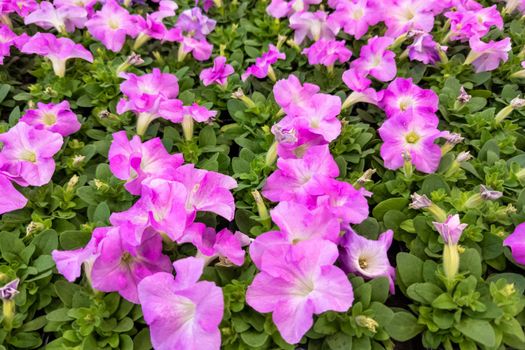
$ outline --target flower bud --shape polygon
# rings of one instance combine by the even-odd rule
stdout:
[[[415,209],[424,209],[433,215],[437,222],[445,222],[447,219],[447,215],[445,211],[440,207],[432,202],[426,195],[420,195],[414,192],[411,196],[412,201],[409,205],[410,208]]]
[[[268,150],[266,154],[265,161],[265,165],[269,167],[270,166],[272,166],[275,162],[277,158],[277,148],[278,144],[277,140],[275,141],[274,141]]]
[[[254,198],[257,208],[259,216],[265,227],[269,229],[271,226],[271,219],[267,209],[262,198],[258,190],[253,190],[251,193]]]
[[[377,333],[377,328],[379,325],[377,321],[370,317],[362,315],[359,315],[355,317],[356,324],[361,327],[366,328],[373,333]]]
[[[453,245],[445,244],[443,252],[443,267],[445,275],[448,280],[453,280],[457,274],[459,270],[459,263],[460,261],[458,247],[457,245]]]
[[[245,105],[248,108],[255,108],[256,106],[252,99],[245,95],[241,88],[239,88],[239,89],[232,93],[231,97],[235,99],[241,100]]]

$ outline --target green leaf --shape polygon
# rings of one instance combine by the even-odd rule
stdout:
[[[384,277],[380,277],[374,279],[369,282],[372,288],[371,300],[383,303],[386,301],[389,295],[389,291],[390,285],[388,278]]]
[[[488,321],[467,318],[462,320],[461,322],[455,325],[455,328],[465,335],[467,337],[473,340],[478,343],[491,348],[496,346],[496,336],[493,328]]]
[[[460,271],[464,272],[468,272],[477,278],[481,278],[482,270],[482,264],[481,257],[477,250],[473,249],[474,248],[469,248],[464,251],[460,256]]]
[[[381,202],[373,209],[372,213],[375,218],[381,221],[386,212],[390,210],[397,210],[401,211],[407,207],[408,201],[406,198],[390,198]]]
[[[437,286],[431,283],[426,282],[424,283],[416,283],[409,286],[406,291],[408,296],[414,300],[424,304],[431,304],[443,291]]]
[[[344,350],[351,349],[352,347],[352,337],[344,333],[340,332],[336,333],[336,334],[328,336],[325,341],[328,346],[331,350]]]
[[[60,299],[64,304],[65,306],[70,307],[72,306],[73,296],[81,291],[81,287],[73,283],[70,283],[64,280],[60,280],[54,283],[54,287],[55,291]]]
[[[36,251],[35,249],[36,254],[43,255],[50,255],[53,250],[57,249],[58,245],[58,236],[55,230],[45,230],[37,235],[31,242],[36,246]]]
[[[386,330],[393,339],[399,341],[407,341],[413,338],[423,330],[424,326],[417,323],[417,319],[411,314],[405,311],[401,311],[394,314],[394,316],[391,321],[385,327]]]
[[[448,310],[452,310],[457,308],[457,306],[454,302],[451,296],[447,293],[443,293],[436,298],[435,299],[432,303],[432,307],[439,309]]]
[[[150,339],[150,333],[148,328],[144,328],[133,338],[134,350],[148,350],[152,349],[152,347]]]
[[[93,222],[97,223],[108,224],[109,224],[109,218],[111,213],[108,204],[104,201],[97,206],[93,215]]]
[[[266,333],[260,333],[253,330],[248,330],[250,331],[243,332],[240,336],[243,341],[248,345],[253,348],[257,348],[263,346],[268,339],[269,335]]]
[[[396,259],[397,265],[397,271],[400,279],[406,287],[423,280],[422,276],[423,266],[423,261],[417,257],[411,254],[402,252],[397,255]]]
[[[5,98],[9,92],[11,88],[11,86],[7,84],[0,84],[0,103],[4,101]]]
[[[38,332],[34,332],[30,333],[22,332],[18,333],[9,339],[9,344],[19,348],[36,348],[42,344],[42,339]]]

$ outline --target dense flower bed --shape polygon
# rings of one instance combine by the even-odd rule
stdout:
[[[0,297],[2,301],[0,349],[297,349],[525,349],[525,188],[525,100],[520,97],[525,81],[525,1],[423,0],[234,0],[228,1],[0,0],[0,255]]]

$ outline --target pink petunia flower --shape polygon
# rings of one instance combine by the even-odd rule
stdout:
[[[10,52],[11,46],[16,45],[16,40],[18,36],[6,25],[0,23],[0,65],[4,63],[4,58],[10,56]]]
[[[441,236],[446,244],[451,245],[455,245],[458,243],[463,231],[468,225],[466,224],[461,224],[459,214],[449,215],[445,222],[433,222],[434,226]]]
[[[439,103],[439,99],[436,93],[429,89],[422,89],[412,82],[412,78],[395,78],[384,91],[380,105],[385,111],[387,118],[391,118],[399,115],[410,117],[415,115],[424,116],[433,121],[433,124],[437,126],[438,122],[438,117],[434,114],[438,111]]]
[[[434,24],[433,1],[421,0],[388,0],[383,5],[386,10],[384,12],[384,21],[387,28],[385,35],[389,37],[395,38],[412,30],[421,30],[425,32],[430,32],[432,29]]]
[[[306,37],[314,41],[317,41],[321,39],[330,40],[335,39],[335,32],[330,27],[328,23],[328,16],[327,12],[321,11],[317,11],[315,12],[298,12],[292,15],[289,20],[290,24],[289,23],[290,28],[294,30],[294,41],[298,46],[303,42]]]
[[[369,279],[380,277],[382,276],[387,277],[390,283],[390,293],[395,294],[395,289],[394,281],[395,279],[395,268],[390,264],[387,253],[392,243],[394,231],[389,230],[381,234],[377,240],[370,240],[356,233],[351,229],[349,229],[343,237],[340,244],[341,248],[341,253],[340,260],[345,271],[357,274]]]
[[[214,59],[213,67],[202,70],[199,77],[205,87],[214,84],[218,84],[222,86],[226,86],[228,77],[235,72],[231,65],[226,63],[226,58],[223,56],[219,56]]]
[[[439,50],[446,51],[447,47],[440,45],[434,41],[432,35],[424,32],[414,32],[414,40],[412,44],[407,47],[409,60],[414,60],[419,61],[425,64],[432,64],[440,61]]]
[[[302,84],[295,75],[289,75],[287,79],[278,80],[273,87],[273,93],[276,101],[286,114],[297,115],[301,115],[306,113],[311,98],[320,91],[318,85],[307,83]]]
[[[301,159],[285,159],[279,158],[277,161],[277,170],[268,177],[262,191],[263,195],[270,200],[275,202],[284,201],[297,201],[308,202],[313,196],[322,194],[320,184],[330,178],[336,178],[339,174],[339,169],[329,150],[328,145],[310,147]]]
[[[206,264],[218,258],[219,258],[223,264],[228,264],[232,263],[238,266],[242,266],[244,262],[245,252],[242,247],[250,243],[250,238],[242,233],[238,231],[234,233],[225,228],[217,233],[214,228],[208,227],[201,223],[192,223],[185,231],[183,236],[179,239],[177,243],[192,243],[198,250],[197,258],[203,258]]]
[[[176,277],[169,273],[160,272],[143,279],[138,288],[139,299],[143,312],[145,321],[149,325],[153,347],[158,350],[170,350],[174,349],[187,350],[202,349],[219,350],[221,343],[221,335],[218,327],[222,319],[224,306],[222,290],[213,283],[208,281],[198,281],[203,272],[204,260],[190,257],[173,262],[176,273]]]
[[[351,62],[351,68],[357,69],[359,71],[370,75],[379,80],[384,82],[392,80],[397,75],[397,69],[395,59],[395,53],[389,50],[388,47],[393,43],[393,39],[386,37],[378,37],[376,36],[369,39],[367,44],[362,47],[361,49],[359,58]]]
[[[63,143],[62,135],[45,130],[38,130],[25,123],[18,123],[7,132],[0,135],[0,142],[4,143],[0,155],[0,173],[4,173],[13,181],[22,186],[41,186],[46,184],[50,181],[55,169],[55,163],[53,157],[60,149]]]
[[[57,104],[51,103],[46,104],[42,103],[37,103],[37,109],[28,109],[20,119],[20,121],[32,126],[37,129],[45,129],[59,134],[65,137],[77,132],[81,127],[76,114],[72,112],[68,101],[63,101]]]
[[[111,172],[118,178],[122,180],[126,180],[125,188],[132,194],[137,195],[141,193],[141,184],[143,180],[149,177],[158,177],[166,179],[172,179],[174,171],[182,164],[184,160],[182,154],[169,154],[158,137],[142,143],[139,136],[135,135],[130,142],[124,130],[113,134],[113,141],[110,147],[108,156]]]
[[[291,201],[283,201],[278,204],[270,213],[272,219],[281,230],[267,232],[257,237],[250,246],[250,255],[255,265],[261,270],[262,258],[266,251],[271,250],[279,249],[283,246],[287,246],[299,243],[299,242],[315,240],[327,240],[335,243],[339,242],[340,224],[337,218],[327,206],[322,206],[311,208],[303,204]]]
[[[458,11],[450,11],[445,13],[445,17],[449,18],[451,27],[449,37],[452,40],[468,41],[471,37],[482,37],[486,35],[492,26],[496,26],[499,30],[503,30],[503,19],[496,6],[494,5],[490,7],[472,8],[465,8],[459,7]]]
[[[0,215],[9,212],[23,208],[26,206],[28,200],[19,192],[15,188],[7,176],[5,176],[0,170],[0,191],[2,192],[3,198],[0,202]]]
[[[135,303],[139,303],[137,287],[141,280],[158,272],[167,272],[171,271],[171,265],[169,257],[162,254],[162,238],[158,233],[150,229],[144,231],[140,244],[137,246],[128,244],[124,236],[121,236],[119,227],[113,227],[107,233],[105,238],[99,243],[98,250],[98,256],[94,259],[91,271],[91,280],[93,288],[106,292],[117,292],[128,301]]]
[[[262,56],[257,58],[255,64],[249,66],[243,74],[242,73],[241,79],[244,81],[250,76],[252,75],[260,79],[264,78],[269,75],[275,81],[275,77],[271,65],[276,62],[280,59],[284,60],[286,57],[285,53],[281,53],[274,45],[270,44],[268,51],[262,54]]]
[[[45,1],[40,2],[38,9],[37,8],[28,15],[24,17],[24,23],[27,25],[33,23],[45,29],[55,28],[59,33],[70,32],[68,33],[74,32],[76,28],[83,28],[87,19],[88,13],[84,8],[76,6],[61,6],[56,8],[52,3]]]
[[[132,17],[127,10],[122,7],[114,0],[106,0],[101,10],[97,11],[86,23],[86,26],[90,34],[96,39],[102,42],[103,45],[108,49],[114,52],[119,52],[122,48],[126,40],[126,36],[136,36],[136,29]]]
[[[309,48],[305,48],[302,52],[303,54],[307,55],[309,64],[313,65],[317,64],[321,64],[332,68],[336,61],[338,61],[341,63],[347,62],[350,58],[352,54],[350,50],[346,48],[344,39],[340,41],[334,40],[329,40],[321,39],[312,44]]]
[[[270,250],[262,256],[261,271],[255,278],[248,288],[246,296],[247,303],[257,311],[263,313],[273,312],[272,319],[284,340],[291,344],[298,343],[313,324],[313,315],[329,311],[347,312],[353,301],[353,292],[351,284],[343,271],[333,265],[338,257],[337,247],[334,243],[322,240],[315,240],[302,242],[291,246],[284,246],[278,251]]]
[[[320,135],[326,142],[330,142],[337,138],[341,131],[341,122],[337,117],[341,111],[341,99],[337,96],[317,93],[311,97],[304,106],[300,114],[289,114],[277,124],[287,127],[292,127],[300,134],[305,131],[313,134]]]
[[[465,60],[464,64],[472,64],[476,73],[494,70],[498,68],[501,62],[506,62],[508,59],[508,53],[511,49],[511,42],[510,38],[505,38],[499,41],[494,41],[492,40],[488,43],[481,41],[479,37],[472,37],[469,41],[471,51]]]
[[[52,257],[55,262],[58,272],[64,276],[69,282],[74,282],[81,274],[82,267],[84,266],[88,279],[91,279],[91,269],[94,261],[100,253],[100,244],[110,231],[112,227],[99,227],[94,229],[90,240],[84,248],[63,251],[55,250],[52,251]]]
[[[441,132],[437,129],[433,118],[429,119],[427,116],[415,115],[410,116],[406,115],[400,115],[386,120],[378,131],[382,140],[384,141],[380,152],[386,168],[393,170],[400,168],[404,165],[405,159],[408,154],[410,160],[417,170],[426,173],[432,173],[436,171],[439,165],[441,157],[441,148],[434,141],[441,136]]]
[[[335,11],[329,16],[329,23],[333,25],[336,33],[341,27],[344,32],[354,36],[358,40],[368,32],[369,27],[375,25],[384,19],[382,11],[378,8],[378,4],[371,0],[349,0],[347,1],[338,1],[335,5]]]
[[[321,3],[322,0],[272,0],[266,10],[269,15],[277,18],[288,17],[292,15],[297,12],[302,12],[308,10],[309,5]]]
[[[323,194],[317,198],[317,206],[325,206],[330,208],[331,213],[341,221],[342,226],[346,226],[349,224],[359,224],[368,218],[369,209],[366,197],[371,195],[371,193],[361,188],[357,190],[349,183],[332,179],[324,181],[321,185]]]
[[[181,30],[184,35],[189,35],[194,38],[198,40],[206,39],[206,36],[211,33],[214,29],[216,25],[216,21],[207,17],[207,16],[203,14],[201,9],[197,7],[185,10],[181,13],[178,18],[175,26]]]
[[[176,98],[179,91],[178,80],[175,75],[167,73],[162,73],[158,68],[154,68],[151,73],[138,76],[132,73],[121,73],[121,77],[127,79],[119,86],[125,97],[121,99],[117,105],[117,112],[121,114],[127,111],[132,111],[138,115],[137,126],[137,134],[142,135],[146,132],[147,128],[152,121],[160,117],[170,120],[174,118],[180,118],[180,114],[182,110],[182,102]]]
[[[503,241],[503,245],[507,246],[511,249],[513,258],[520,264],[525,265],[525,223],[522,223],[516,227],[512,234],[511,234]]]
[[[59,77],[63,77],[65,74],[67,60],[74,58],[80,58],[89,62],[93,62],[93,55],[80,44],[77,44],[68,38],[57,38],[55,35],[47,33],[37,33],[28,40],[21,48],[21,52],[43,56],[49,59],[53,66],[54,73]]]
[[[378,92],[369,86],[372,84],[371,80],[367,78],[367,72],[355,67],[353,67],[344,72],[342,76],[343,82],[353,91],[343,104],[344,108],[346,108],[358,102],[363,102],[377,105],[382,98],[382,91]]]
[[[16,12],[20,17],[25,17],[29,15],[29,14],[37,9],[39,5],[37,1],[33,0],[0,0],[0,13],[6,14]]]

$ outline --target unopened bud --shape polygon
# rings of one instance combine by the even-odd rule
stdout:
[[[485,200],[492,200],[490,201],[496,200],[502,197],[503,195],[503,193],[502,192],[493,190],[483,185],[481,185],[480,188],[480,194],[482,199]]]
[[[366,183],[371,181],[371,179],[372,175],[376,173],[376,170],[374,169],[368,169],[360,176],[362,177],[359,177],[354,185],[355,188],[358,189],[366,184]]]
[[[365,328],[366,328],[373,333],[377,333],[377,328],[379,325],[377,321],[370,317],[362,315],[355,316],[355,320],[358,326]]]
[[[516,293],[516,289],[514,283],[509,283],[511,284],[507,284],[500,290],[502,295],[506,297],[510,297],[514,295]]]
[[[256,106],[252,99],[245,95],[242,89],[240,88],[231,94],[232,98],[240,100],[244,103],[247,108],[255,108]]]
[[[26,230],[26,236],[29,236],[37,232],[39,232],[46,228],[45,227],[43,223],[41,223],[32,221],[27,225]]]
[[[75,155],[74,157],[73,155],[72,165],[75,167],[80,167],[84,161],[86,157],[82,155]]]
[[[460,89],[460,93],[458,97],[457,96],[457,101],[462,104],[468,103],[471,100],[472,96],[468,94],[464,88],[464,86],[461,86]]]
[[[108,190],[110,188],[108,184],[98,179],[94,179],[93,183],[94,183],[96,189],[102,192],[104,192]]]
[[[456,160],[458,163],[462,163],[467,161],[473,158],[469,151],[464,151],[466,152],[461,152],[457,155]]]
[[[443,252],[443,266],[445,275],[448,280],[453,280],[459,270],[459,263],[460,261],[458,247],[457,245],[453,245],[445,244]]]
[[[253,190],[251,193],[254,198],[258,212],[260,218],[266,228],[269,229],[271,226],[271,221],[270,216],[262,198],[258,190]]]

